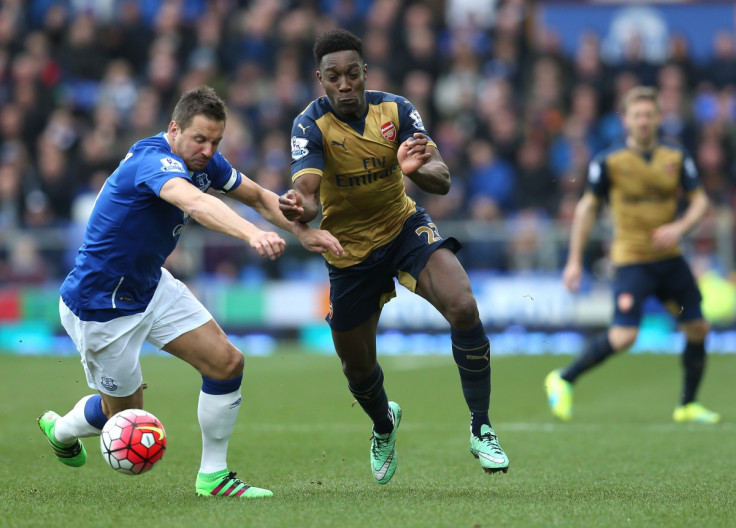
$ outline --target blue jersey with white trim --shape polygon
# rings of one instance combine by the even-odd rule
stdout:
[[[135,143],[117,168],[107,179],[97,198],[86,228],[83,244],[79,250],[74,266],[60,288],[62,300],[82,320],[106,321],[121,316],[144,311],[153,296],[161,275],[161,267],[174,249],[189,217],[182,210],[158,197],[162,186],[171,178],[183,178],[205,193],[210,188],[223,192],[231,191],[240,185],[242,177],[218,151],[202,171],[188,171],[183,160],[172,151],[163,132]]]

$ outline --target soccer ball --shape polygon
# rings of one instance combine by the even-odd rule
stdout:
[[[162,424],[153,414],[141,409],[127,409],[116,414],[107,421],[102,430],[100,437],[101,450],[105,461],[114,469],[124,474],[131,475],[138,475],[148,471],[163,458],[167,443],[166,435]]]

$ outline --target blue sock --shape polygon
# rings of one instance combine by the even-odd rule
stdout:
[[[393,429],[393,425],[389,417],[388,399],[383,384],[384,380],[384,376],[380,366],[377,362],[369,377],[358,383],[349,383],[348,386],[350,391],[366,413],[372,420],[374,424],[374,432],[378,434],[390,433]]]
[[[84,413],[84,417],[89,424],[98,429],[102,429],[108,420],[102,409],[102,400],[101,395],[97,394],[92,396],[85,402]]]
[[[203,376],[202,377],[202,382],[201,389],[203,393],[216,395],[225,394],[229,394],[236,391],[241,385],[243,376],[242,375],[228,380],[216,380]]]
[[[451,334],[453,357],[458,367],[463,394],[471,414],[471,430],[474,435],[480,436],[481,425],[491,425],[488,412],[490,402],[491,386],[490,344],[482,324],[479,322],[477,326],[468,330],[459,330],[451,327]]]

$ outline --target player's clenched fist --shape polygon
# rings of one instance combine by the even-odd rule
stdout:
[[[412,174],[430,160],[432,156],[427,149],[428,140],[426,135],[419,133],[414,133],[413,137],[409,138],[400,145],[397,154],[397,159],[404,174]]]
[[[279,235],[273,232],[260,231],[249,242],[251,246],[258,252],[261,257],[267,257],[273,260],[275,259],[283,253],[286,243]]]
[[[281,211],[288,220],[293,221],[299,220],[302,216],[304,212],[304,208],[302,206],[302,199],[301,195],[292,189],[279,197],[279,207]]]

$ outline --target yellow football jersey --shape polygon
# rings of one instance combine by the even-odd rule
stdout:
[[[366,91],[368,109],[364,118],[352,121],[344,121],[334,113],[326,97],[322,97],[312,102],[294,121],[291,140],[292,161],[291,166],[292,182],[307,172],[321,175],[320,198],[323,216],[320,227],[329,231],[341,242],[346,254],[340,258],[329,252],[324,254],[329,263],[338,267],[347,267],[361,262],[375,249],[388,243],[398,235],[406,219],[416,211],[416,203],[406,195],[402,173],[397,160],[399,144],[417,132],[426,134],[420,115],[410,102],[399,96],[377,91]]]
[[[681,247],[664,250],[654,249],[652,242],[653,230],[674,220],[678,212],[678,203],[683,191],[688,194],[700,186],[696,165],[684,149],[675,145],[659,144],[650,152],[645,154],[630,148],[622,143],[600,154],[591,162],[588,174],[589,189],[600,197],[608,200],[614,225],[614,235],[610,258],[617,266],[650,262],[667,259],[681,254]]]

